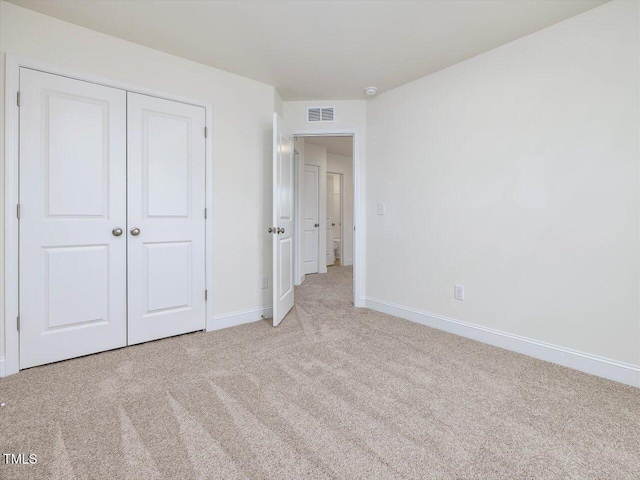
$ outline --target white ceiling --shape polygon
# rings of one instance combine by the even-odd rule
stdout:
[[[353,137],[349,136],[310,136],[305,138],[305,143],[308,143],[328,148],[327,149],[327,153],[351,157],[353,156]]]
[[[351,0],[301,1],[92,0],[8,0],[18,5],[114,36],[251,78],[275,86],[284,100],[356,99],[365,97],[362,89],[373,84],[383,92],[504,44],[602,4],[605,0],[497,0],[355,1]]]

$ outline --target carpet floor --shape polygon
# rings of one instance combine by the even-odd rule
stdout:
[[[0,479],[37,479],[425,479],[429,478],[510,479],[551,478],[640,479],[640,394],[639,390],[364,309],[353,309],[350,267],[331,267],[328,274],[308,276],[304,285],[296,290],[296,305],[278,329],[263,321],[211,333],[190,334],[31,369],[0,380],[0,439],[1,453],[37,454],[36,465],[6,465],[0,457]]]

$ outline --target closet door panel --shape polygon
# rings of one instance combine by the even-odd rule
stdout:
[[[126,345],[126,235],[115,236],[113,230],[126,228],[126,91],[23,68],[20,72],[20,325],[20,369],[119,347]]]
[[[204,108],[144,95],[128,93],[128,262],[129,344],[205,329],[205,140],[204,136],[205,118]]]

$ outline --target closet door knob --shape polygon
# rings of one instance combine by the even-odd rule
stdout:
[[[285,233],[285,229],[283,228],[278,228],[277,232],[278,234]]]
[[[317,228],[318,226],[319,228],[319,224],[317,222],[314,226]]]
[[[123,231],[121,228],[117,227],[112,230],[112,234],[117,237],[122,235]]]
[[[139,228],[135,227],[136,228],[131,229],[130,233],[134,236],[138,236],[141,232]]]

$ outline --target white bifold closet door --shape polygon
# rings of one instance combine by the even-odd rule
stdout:
[[[204,108],[144,95],[128,93],[128,312],[128,343],[132,344],[204,329],[205,325],[205,114]]]
[[[22,68],[20,72],[20,277],[20,367],[24,368],[124,346],[127,342],[126,279],[126,235],[113,235],[113,229],[126,229],[126,92],[116,89]]]

